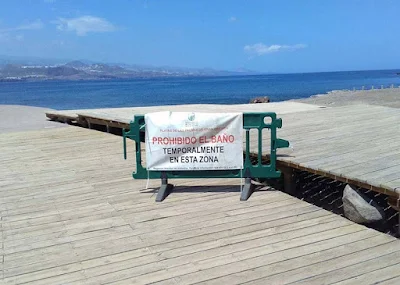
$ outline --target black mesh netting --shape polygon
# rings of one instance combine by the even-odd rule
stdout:
[[[341,182],[304,171],[299,171],[295,170],[295,179],[296,191],[293,196],[344,217],[342,199],[343,191],[346,183]],[[366,226],[391,235],[399,237],[397,233],[398,221],[398,212],[388,205],[388,196],[369,190],[357,187],[352,187],[363,193],[369,198],[374,200],[377,204],[383,208],[386,216],[384,221],[366,225]],[[277,179],[265,180],[264,182],[274,187],[275,189],[283,191],[283,178]]]

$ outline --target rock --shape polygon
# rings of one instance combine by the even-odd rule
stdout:
[[[270,98],[266,96],[262,97],[257,97],[250,100],[251,105],[253,103],[268,103],[270,102]]]
[[[385,215],[383,210],[374,200],[370,199],[358,191],[352,188],[348,185],[346,185],[342,197],[344,213],[347,218],[352,221],[361,224],[366,224],[375,222],[383,220]]]

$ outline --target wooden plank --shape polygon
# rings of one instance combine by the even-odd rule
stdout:
[[[129,275],[133,276],[135,274],[139,275],[142,274],[157,271],[154,269],[159,268],[164,269],[165,267],[178,266],[182,266],[186,265],[188,258],[185,263],[185,258],[181,257],[171,260],[158,260],[150,262],[144,262],[130,259],[116,262],[113,267],[105,265],[98,267],[93,267],[90,269],[85,270],[88,277],[100,276],[89,281],[99,281],[104,282],[106,279],[110,281],[115,281],[115,278],[122,278],[115,275],[121,276],[122,271],[123,269],[126,275],[129,271]],[[103,275],[107,272],[111,272],[106,276]],[[83,264],[92,265],[91,262]],[[194,259],[190,258],[191,262],[194,262]],[[179,263],[184,262],[181,264]]]
[[[299,284],[315,284],[328,283],[330,284],[349,279],[350,280],[360,275],[387,267],[395,266],[398,270],[398,266],[400,262],[400,251],[392,252],[393,249],[389,248],[390,249],[381,249],[378,256],[376,253],[369,253],[369,255],[363,255],[359,256],[353,255],[346,258],[341,258],[333,260],[329,263],[312,266],[313,273],[308,273],[308,277],[295,282]],[[383,279],[391,276],[379,275]],[[312,269],[308,266],[303,270]],[[359,284],[364,284],[364,282],[360,282]],[[397,270],[396,274],[400,274]]]
[[[387,265],[383,268],[375,270],[371,269],[371,271],[365,274],[356,276],[352,278],[344,280],[340,282],[334,283],[339,285],[358,284],[399,284],[400,278],[399,267],[399,263],[391,265]],[[394,255],[388,255],[388,257],[392,257]],[[375,266],[377,265],[375,261]]]
[[[381,256],[390,252],[393,248],[390,242],[385,244],[379,245],[372,249],[376,249],[375,251],[371,251],[371,248],[359,250],[353,253],[339,255],[337,258],[335,252],[332,259],[330,256],[324,256],[321,258],[321,253],[307,256],[305,256],[301,259],[295,259],[286,261],[281,263],[277,263],[272,266],[260,268],[260,269],[267,270],[263,277],[249,282],[248,284],[265,284],[266,280],[270,284],[279,284],[296,283],[303,279],[306,283],[305,277],[317,275],[321,272],[332,270],[343,267],[347,265],[352,265],[365,259],[372,255],[375,256]],[[338,277],[333,270],[328,276],[332,278]],[[310,256],[317,259],[309,260]],[[338,276],[346,278],[347,277],[346,276]],[[326,252],[322,252],[323,255]]]
[[[382,236],[372,235],[369,231],[368,235],[363,231],[356,234],[343,236],[314,243],[312,246],[308,245],[301,246],[294,249],[287,249],[269,254],[267,258],[266,262],[256,264],[254,267],[248,270],[240,271],[231,274],[223,275],[217,278],[199,283],[202,284],[243,284],[251,281],[257,283],[264,282],[268,283],[273,281],[274,275],[285,272],[290,272],[308,265],[313,265],[327,261],[342,256],[349,256],[354,253],[366,251],[366,244],[368,244],[368,250],[375,247],[387,244],[387,239],[382,239]],[[284,279],[275,278],[279,282],[284,283]]]
[[[378,284],[383,285],[396,285],[400,283],[400,276],[398,277],[396,277],[385,280],[378,283]],[[379,275],[380,277],[380,273],[379,271]],[[357,283],[352,283],[355,284]]]
[[[224,255],[217,254],[214,258],[210,256],[205,260],[201,262],[191,263],[189,257],[186,264],[175,267],[172,263],[171,266],[173,267],[128,279],[117,283],[124,284],[129,284],[129,282],[139,284],[151,283],[156,284],[163,284],[173,278],[181,284],[191,284],[203,282],[208,283],[213,279],[247,270],[253,270],[263,264],[268,264],[269,258],[271,254],[277,253],[276,256],[282,256],[282,250],[289,250],[293,251],[295,248],[310,244],[317,243],[322,241],[340,237],[339,231],[343,235],[349,234],[351,229],[347,228],[347,230],[339,229],[328,231],[318,234],[310,235],[290,240],[285,240],[262,247],[260,246],[251,251],[246,254],[246,250],[240,251],[236,253]],[[268,278],[262,282],[269,282]],[[219,284],[231,284],[229,283],[216,283]]]
[[[208,250],[203,253],[202,258],[203,261],[198,261],[192,257],[194,253],[190,255],[177,256],[176,258],[157,261],[158,265],[162,264],[168,268],[154,270],[155,264],[147,264],[139,267],[131,266],[125,269],[115,271],[109,274],[103,274],[93,279],[94,283],[101,281],[102,282],[109,282],[122,280],[126,279],[125,283],[133,282],[139,284],[146,283],[153,283],[161,280],[168,281],[168,277],[178,278],[182,284],[187,284],[187,280],[181,279],[192,274],[196,275],[194,276],[203,275],[196,281],[199,282],[208,275],[199,273],[203,272],[206,273],[219,265],[228,264],[225,266],[234,270],[235,266],[229,266],[234,262],[240,260],[241,257],[245,258],[246,255],[242,251],[238,251],[237,254],[232,254],[234,251],[229,254],[229,259],[220,252],[227,249],[223,247],[217,252]],[[258,248],[258,254],[263,253],[263,248],[259,246]],[[224,270],[220,270],[217,274],[224,274]],[[293,247],[296,245],[296,240],[292,240]],[[274,245],[266,247],[271,251]],[[130,275],[135,276],[133,279],[129,278]],[[324,234],[319,238],[324,239]],[[301,241],[306,243],[306,238]],[[279,251],[279,246],[274,249]],[[243,266],[246,262],[240,262]],[[310,237],[311,236],[307,236],[309,241]],[[255,250],[253,250],[253,254],[255,254]],[[242,247],[244,250],[246,247]]]
[[[352,223],[347,220],[287,195],[267,188],[254,193],[250,200],[244,203],[239,201],[240,184],[238,179],[176,180],[178,187],[163,203],[154,203],[154,189],[143,190],[146,181],[131,180],[132,161],[124,161],[121,156],[121,139],[115,136],[76,127],[69,127],[62,130],[33,132],[29,143],[25,141],[25,133],[5,137],[0,135],[0,147],[3,154],[0,170],[5,178],[0,186],[1,244],[1,255],[5,257],[0,267],[1,279],[5,284],[95,284],[113,282],[124,284],[159,282],[164,284],[201,282],[225,284],[257,281],[267,283],[274,278],[274,273],[283,274],[293,271],[297,280],[308,278],[315,266],[331,280],[336,280],[328,268],[336,264],[346,264],[342,259],[349,258],[348,266],[357,267],[363,260],[368,261],[366,252],[384,264],[392,261],[383,254],[394,254],[399,242],[388,236]],[[98,149],[93,148],[93,142],[103,150],[105,156],[99,156]],[[152,188],[158,186],[160,181],[151,181]],[[366,268],[376,268],[372,261]],[[381,280],[381,273],[374,278]],[[300,267],[308,267],[302,272]]]
[[[395,192],[399,194],[400,194],[400,179],[396,179],[394,180],[382,182],[382,185],[386,185],[391,188],[394,189]]]

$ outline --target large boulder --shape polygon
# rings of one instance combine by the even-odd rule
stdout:
[[[350,220],[357,223],[362,224],[367,224],[383,220],[385,215],[383,210],[374,200],[370,199],[363,194],[347,185],[344,190],[342,199],[343,203],[344,215]]]
[[[270,102],[270,98],[267,96],[263,96],[265,97],[257,97],[250,100],[251,105],[253,103],[268,103]]]

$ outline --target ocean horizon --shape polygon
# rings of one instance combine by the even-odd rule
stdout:
[[[325,94],[331,91],[338,90],[368,89],[394,86],[399,88],[400,82],[399,70],[373,70],[371,71],[354,71],[284,74],[272,74],[217,77],[187,77],[101,80],[95,81],[47,81],[25,82],[0,82],[0,104],[26,105],[50,108],[60,110],[73,109],[155,106],[160,105],[196,104],[246,104],[254,97],[268,96],[272,102],[276,102],[294,99],[306,98],[314,95]]]

